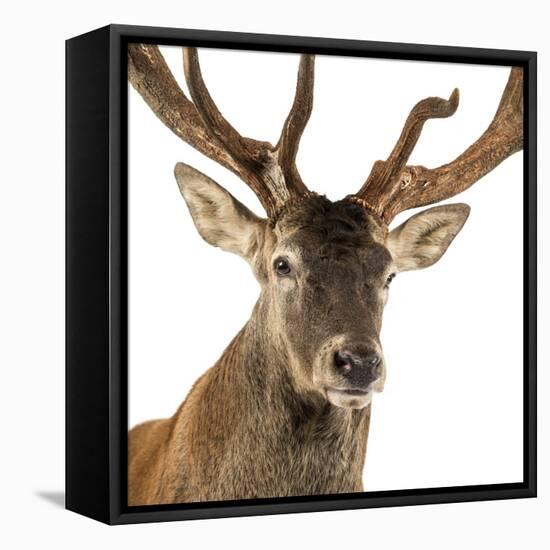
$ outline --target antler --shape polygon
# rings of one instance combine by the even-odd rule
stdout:
[[[290,200],[309,193],[298,173],[295,162],[300,139],[310,116],[313,103],[314,59],[313,55],[301,55],[295,98],[276,146],[240,135],[223,116],[215,104],[203,80],[196,48],[183,48],[183,62],[185,75],[192,101],[184,93],[175,80],[157,46],[144,44],[129,44],[128,49],[128,70],[130,82],[161,121],[185,142],[239,176],[256,194],[271,219],[276,218],[282,207]]]
[[[454,90],[449,99],[428,98],[421,101],[412,109],[399,138],[387,161],[376,161],[369,176],[357,194],[346,197],[378,215],[387,225],[399,213],[408,209],[441,201],[465,190],[497,166],[508,157],[523,148],[523,72],[521,68],[513,67],[496,113],[490,125],[477,141],[452,162],[432,169],[421,166],[405,166],[420,135],[423,125],[430,118],[450,117],[457,109],[459,97],[458,90]]]

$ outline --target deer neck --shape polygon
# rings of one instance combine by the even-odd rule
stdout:
[[[180,453],[180,441],[184,440],[184,464],[178,462],[171,474],[174,485],[179,487],[175,498],[191,500],[217,500],[362,491],[362,476],[371,407],[360,410],[345,409],[333,406],[318,392],[299,390],[293,379],[287,351],[270,328],[261,303],[258,303],[249,321],[228,346],[217,363],[197,382],[180,411],[173,434],[175,453]],[[187,473],[182,481],[181,471]]]
[[[230,408],[236,407],[238,411],[239,430],[246,441],[246,434],[253,434],[256,445],[263,443],[272,449],[279,442],[294,445],[305,452],[313,447],[317,450],[319,459],[324,460],[324,453],[330,454],[337,451],[352,460],[360,460],[362,468],[367,438],[370,406],[360,410],[340,408],[331,404],[317,391],[301,387],[295,380],[292,369],[293,359],[288,347],[272,328],[265,304],[259,301],[249,321],[236,337],[220,359],[219,366],[224,373],[223,378],[234,377],[233,387],[240,397],[231,400]]]

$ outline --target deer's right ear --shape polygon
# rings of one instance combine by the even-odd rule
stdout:
[[[239,255],[250,262],[262,244],[266,220],[258,217],[219,185],[207,176],[195,169],[183,163],[177,163],[174,172],[179,188],[189,209],[195,225],[202,238],[210,244]]]

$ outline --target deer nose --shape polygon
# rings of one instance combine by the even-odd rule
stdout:
[[[339,350],[334,355],[334,365],[338,373],[342,375],[354,389],[361,389],[366,388],[382,374],[382,358],[377,352],[369,349],[362,352],[353,352],[349,350]]]

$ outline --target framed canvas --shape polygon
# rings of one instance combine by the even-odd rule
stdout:
[[[111,25],[67,41],[67,227],[66,508],[110,524],[529,497],[536,496],[536,53],[529,52]]]

